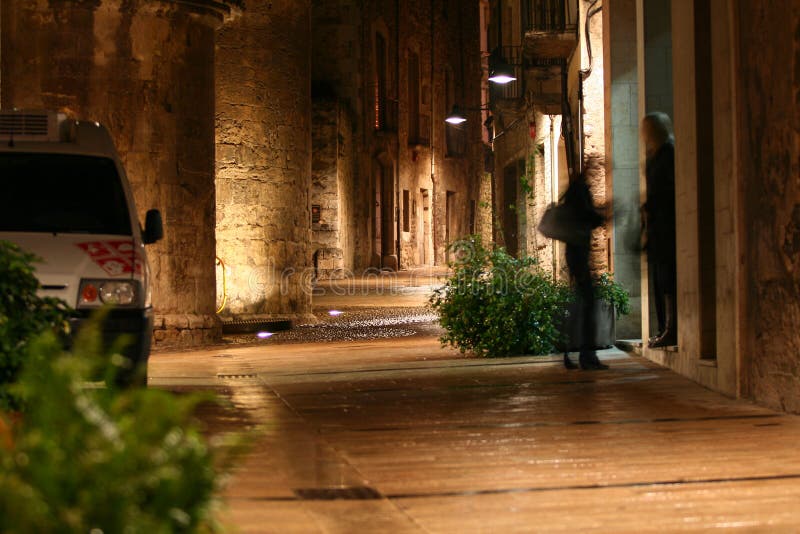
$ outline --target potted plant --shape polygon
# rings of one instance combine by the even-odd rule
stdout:
[[[620,284],[615,281],[612,274],[604,273],[594,278],[595,296],[595,316],[596,320],[595,335],[593,346],[597,349],[604,349],[613,346],[616,341],[616,319],[631,312],[628,292]],[[562,329],[564,343],[560,349],[574,351],[580,349],[582,326],[580,304],[577,299],[567,304],[566,315]]]

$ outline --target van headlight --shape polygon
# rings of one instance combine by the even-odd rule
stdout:
[[[141,297],[141,293],[139,283],[133,280],[82,280],[80,286],[78,302],[78,308],[91,308],[100,307],[104,305],[110,305],[122,307],[129,307],[138,305]]]

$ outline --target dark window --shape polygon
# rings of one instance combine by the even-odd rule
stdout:
[[[410,232],[410,219],[409,190],[403,190],[403,215],[402,224],[404,232]]]
[[[387,79],[387,46],[385,38],[378,32],[375,37],[375,69],[374,92],[374,124],[375,130],[382,130],[386,128],[386,111]]]
[[[131,221],[125,194],[114,162],[109,158],[56,154],[26,153],[0,153],[0,231],[104,234],[128,236],[132,234]]]
[[[419,55],[413,52],[409,52],[408,63],[408,122],[409,126],[408,133],[409,144],[416,144],[420,142],[421,138],[420,109],[420,66]]]

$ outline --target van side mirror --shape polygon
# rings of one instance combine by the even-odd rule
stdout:
[[[145,225],[142,237],[144,244],[152,244],[157,242],[162,239],[164,234],[162,217],[160,211],[156,209],[151,209],[146,214]]]

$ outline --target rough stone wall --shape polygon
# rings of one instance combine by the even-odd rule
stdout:
[[[605,103],[603,41],[603,11],[592,16],[590,23],[590,42],[592,51],[591,74],[583,81],[584,109],[576,111],[583,114],[583,160],[584,170],[596,205],[601,206],[608,204],[609,197],[605,172]],[[591,263],[592,271],[598,274],[609,270],[610,223],[593,232]],[[583,23],[586,19],[592,0],[582,0],[581,5],[581,48],[580,64],[582,69],[589,69],[590,63]]]
[[[352,220],[353,158],[352,130],[348,112],[334,99],[316,99],[313,104],[312,137],[313,154],[312,159],[312,205],[320,208],[320,220],[316,223],[312,221],[314,261],[317,278],[343,277],[353,269]]]
[[[2,107],[66,110],[81,118],[100,121],[110,129],[128,173],[141,219],[148,208],[161,208],[165,224],[165,240],[148,249],[152,272],[154,305],[156,310],[156,343],[200,344],[215,339],[220,331],[214,312],[214,278],[213,87],[214,27],[222,18],[199,15],[187,3],[139,0],[58,1],[3,0],[2,7]]]
[[[355,235],[356,221],[354,217],[355,173],[355,140],[351,115],[351,111],[340,103],[338,106],[337,163],[338,211],[338,245],[343,254],[342,267],[348,271],[354,270],[355,244],[354,239]]]
[[[319,223],[312,222],[313,240],[312,246],[313,250],[338,248],[339,237],[338,228],[339,215],[338,210],[338,165],[339,161],[338,152],[339,127],[338,122],[338,106],[335,100],[316,100],[313,105],[312,130],[312,144],[313,148],[312,167],[312,206],[320,206]]]
[[[493,221],[492,198],[492,175],[489,173],[485,173],[480,180],[480,187],[478,207],[477,234],[481,236],[482,242],[487,245],[493,244]]]
[[[549,141],[549,118],[536,110],[533,115],[535,138],[527,141],[529,149],[525,159],[525,179],[530,190],[524,201],[524,213],[521,217],[522,235],[526,236],[524,242],[520,244],[520,252],[536,258],[545,269],[552,269],[553,261],[554,245],[553,241],[544,237],[538,230],[538,225],[546,209],[552,201],[551,156]]]
[[[741,121],[739,128],[740,159],[744,204],[744,224],[746,279],[746,302],[741,327],[745,329],[745,351],[743,365],[746,393],[769,406],[800,413],[800,254],[800,105],[800,0],[785,2],[734,2],[739,21],[740,96],[738,110]]]
[[[518,213],[518,225],[519,247],[521,251],[526,249],[526,227],[521,220],[525,205],[523,192],[517,186],[517,204],[513,203],[505,189],[504,175],[506,168],[517,165],[519,161],[527,161],[528,157],[533,151],[533,141],[530,136],[528,121],[522,120],[513,125],[514,117],[500,114],[495,114],[494,124],[496,136],[502,131],[502,136],[495,140],[494,145],[495,215],[495,223],[497,231],[495,237],[496,244],[508,248],[508,242],[509,236],[505,235],[504,226],[504,213],[513,206]]]
[[[227,267],[227,307],[222,313],[225,318],[281,317],[310,318],[311,302],[309,282],[312,274],[310,196],[311,183],[310,0],[274,0],[269,2],[248,2],[244,14],[219,31],[216,62],[217,134],[217,253]]]

